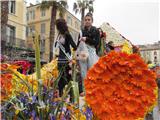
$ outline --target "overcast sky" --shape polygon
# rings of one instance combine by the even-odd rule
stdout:
[[[128,39],[134,44],[151,44],[155,42],[160,41],[160,32],[159,30],[160,26],[159,22],[160,18],[160,8],[159,10],[160,3],[158,3],[158,0],[118,0],[118,3],[117,0],[95,0],[94,5],[94,22],[93,24],[98,27],[104,22],[107,22],[113,27],[121,34]],[[73,9],[73,4],[75,0],[68,0],[69,10],[70,12],[75,13],[71,10]],[[25,0],[29,3],[30,2],[34,3],[39,0]],[[75,15],[79,18],[80,18],[80,15]]]

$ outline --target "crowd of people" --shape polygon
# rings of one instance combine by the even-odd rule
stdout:
[[[93,17],[91,13],[87,13],[84,18],[83,24],[81,29],[79,33],[78,40],[73,40],[73,39],[68,29],[67,23],[66,23],[65,19],[61,18],[56,20],[56,27],[58,31],[58,34],[54,43],[54,48],[53,52],[54,54],[54,58],[57,57],[58,59],[58,69],[59,71],[63,71],[61,77],[58,84],[59,89],[59,93],[60,97],[63,93],[63,90],[66,84],[68,84],[71,79],[71,74],[68,72],[71,71],[71,66],[70,68],[69,64],[72,59],[71,54],[71,50],[70,46],[72,47],[75,52],[76,50],[77,58],[76,56],[78,67],[79,65],[79,77],[79,87],[80,95],[83,96],[85,95],[84,82],[87,72],[91,66],[97,62],[99,58],[100,57],[107,54],[111,51],[114,50],[118,49],[116,48],[113,41],[107,41],[107,36],[105,32],[100,28],[97,28],[91,24],[93,24]],[[132,46],[132,52],[134,53],[138,51],[137,47],[131,44],[126,46],[121,50],[126,49],[130,49],[130,46]],[[129,40],[124,43],[129,44]],[[73,42],[75,41],[79,41],[77,43]]]
[[[67,24],[65,20],[61,18],[57,20],[56,21],[56,27],[58,31],[58,35],[54,44],[54,58],[57,57],[58,57],[58,69],[59,71],[63,71],[61,78],[59,81],[58,85],[59,89],[59,93],[60,97],[63,93],[63,90],[66,84],[68,84],[71,79],[71,76],[68,71],[70,71],[71,67],[70,69],[69,63],[71,59],[71,50],[70,46],[76,51],[77,55],[77,59],[80,70],[81,83],[80,90],[80,94],[81,96],[85,95],[84,83],[84,79],[88,70],[93,64],[97,62],[99,57],[102,56],[112,50],[114,50],[114,46],[112,41],[109,41],[106,45],[106,36],[102,30],[101,28],[96,28],[96,27],[92,25],[93,21],[93,17],[91,13],[87,13],[84,18],[84,23],[83,27],[80,32],[79,35],[77,45],[74,41],[68,29],[68,28]]]

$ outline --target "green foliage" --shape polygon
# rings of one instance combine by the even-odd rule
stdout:
[[[76,0],[78,1],[73,4],[73,9],[75,12],[76,13],[80,12],[81,13],[83,12],[81,11],[88,9],[89,11],[89,12],[93,13],[94,11],[93,4],[94,0],[84,0],[80,1],[82,0]]]

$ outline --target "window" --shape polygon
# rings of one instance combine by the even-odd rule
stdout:
[[[16,10],[16,2],[12,0],[13,1],[9,1],[9,13],[15,14]]]
[[[45,10],[41,10],[41,17],[45,16]]]
[[[7,35],[13,37],[15,37],[15,27],[14,26],[10,26],[10,24],[7,28]]]
[[[27,30],[29,31],[28,34],[29,32],[31,36],[32,34],[35,30],[35,26],[29,26],[31,27]]]
[[[7,29],[7,41],[6,42],[11,44],[15,43],[15,38],[16,28],[13,26],[8,26]]]
[[[40,49],[43,53],[45,50],[45,39],[41,39],[40,44]]]
[[[26,27],[26,37],[28,37],[28,31],[29,33],[28,28],[28,27]]]
[[[29,21],[29,15],[28,11],[26,15],[27,21]]]
[[[45,23],[42,23],[41,26],[41,33],[45,33]]]
[[[45,35],[40,35],[40,51],[43,52],[45,51]]]
[[[154,51],[154,55],[157,55],[157,53],[158,52]]]
[[[30,11],[29,14],[29,18],[31,21],[32,17],[32,11]]]
[[[33,10],[32,13],[32,18],[34,21],[35,17],[35,10]]]
[[[29,12],[29,16],[31,20],[34,20],[35,18],[35,11],[33,10]]]
[[[67,16],[67,23],[70,25],[72,25],[72,20],[70,16]]]
[[[75,24],[75,28],[79,29],[79,26],[76,20]]]

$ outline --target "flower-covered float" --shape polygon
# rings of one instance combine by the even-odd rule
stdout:
[[[92,110],[98,120],[139,120],[144,119],[146,114],[150,112],[157,103],[157,95],[158,90],[156,82],[156,75],[153,71],[149,69],[147,65],[141,57],[140,58],[139,48],[131,43],[130,41],[123,37],[119,34],[117,34],[122,40],[118,41],[114,46],[114,50],[99,58],[98,62],[88,71],[87,76],[85,80],[86,98],[86,102],[88,103]],[[109,40],[114,40],[114,35],[109,35]]]
[[[57,70],[57,61],[56,59],[45,65],[41,69],[38,62],[36,62],[36,72],[30,75],[25,75],[18,72],[17,70],[19,66],[2,63],[1,66],[1,107],[2,119],[5,120],[12,119],[17,120],[21,119],[30,120],[92,120],[139,120],[144,119],[145,115],[156,105],[157,93],[156,76],[153,71],[149,70],[147,66],[142,59],[137,53],[133,54],[133,50],[130,45],[128,41],[125,41],[122,47],[116,49],[116,52],[112,51],[106,55],[100,57],[97,63],[89,70],[85,79],[85,87],[86,93],[85,100],[86,104],[80,108],[79,105],[79,97],[77,89],[78,86],[76,85],[74,80],[72,81],[65,87],[63,96],[58,98],[57,93],[57,83],[61,74]],[[75,99],[76,99],[74,103],[69,102],[68,98],[68,94],[71,88],[73,88],[75,95]],[[75,68],[73,63],[73,70],[72,72],[74,76]],[[40,59],[36,56],[36,61]],[[36,52],[38,57],[38,52]]]

